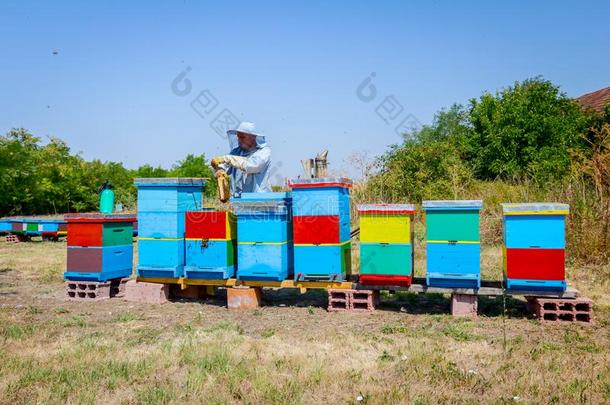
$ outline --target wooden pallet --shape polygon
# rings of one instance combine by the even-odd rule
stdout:
[[[513,296],[520,296],[551,297],[571,299],[580,296],[579,291],[573,288],[568,287],[564,292],[554,291],[520,291],[503,289],[502,285],[503,281],[481,281],[481,289],[463,288],[448,288],[434,287],[426,286],[426,278],[414,278],[410,287],[390,286],[383,286],[363,285],[355,282],[355,289],[375,290],[404,291],[406,292],[423,293],[457,294],[468,295],[491,296],[500,296],[504,295]]]
[[[138,277],[137,282],[144,282],[166,284],[176,284],[180,285],[182,289],[186,289],[190,285],[220,286],[225,287],[250,287],[273,288],[294,288],[298,289],[304,294],[308,289],[351,289],[354,283],[348,282],[318,281],[296,281],[292,280],[272,281],[240,280],[233,278],[222,280],[206,280],[178,278],[146,278]]]

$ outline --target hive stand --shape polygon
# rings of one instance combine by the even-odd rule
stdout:
[[[187,290],[194,286],[205,286],[207,295],[214,295],[214,291],[215,287],[223,287],[227,288],[227,293],[228,307],[236,309],[249,309],[261,306],[262,292],[262,288],[290,288],[299,289],[300,293],[304,294],[309,289],[351,289],[354,283],[348,282],[318,281],[295,281],[290,279],[281,281],[272,281],[240,280],[233,278],[222,280],[208,280],[177,278],[147,278],[137,277],[137,284],[149,286],[144,288],[156,288],[154,286],[166,286],[168,293],[170,290],[170,285],[177,285],[183,291]],[[169,298],[169,292],[165,299]],[[156,297],[156,292],[152,294]]]
[[[523,291],[502,289],[502,281],[482,281],[480,289],[468,288],[453,288],[437,287],[427,286],[425,278],[414,278],[410,287],[386,286],[378,286],[364,285],[356,283],[354,288],[358,289],[373,290],[406,291],[406,292],[447,294],[451,294],[451,311],[453,316],[476,316],[478,308],[478,296],[523,296],[530,300],[536,298],[540,299],[544,298],[558,300],[571,301],[577,299],[580,294],[575,288],[568,288],[564,291],[537,291],[527,290]]]
[[[230,279],[220,280],[142,278],[138,277],[137,284],[153,289],[152,295],[154,304],[158,302],[157,296],[165,294],[163,303],[168,299],[170,285],[178,285],[182,291],[187,290],[192,286],[205,286],[207,292],[212,293],[215,287],[227,287],[228,308],[249,309],[261,306],[262,288],[298,288],[302,294],[309,289],[325,289],[329,291],[329,311],[361,310],[370,311],[375,309],[379,302],[379,291],[383,290],[422,293],[450,294],[452,315],[457,316],[477,316],[478,296],[523,296],[532,302],[546,300],[548,309],[551,302],[562,301],[556,305],[573,304],[575,315],[570,318],[567,314],[556,318],[564,322],[570,319],[586,323],[586,319],[592,319],[592,306],[587,298],[579,298],[579,292],[573,288],[567,288],[565,292],[543,291],[519,291],[502,289],[502,281],[483,281],[480,289],[466,288],[427,287],[425,278],[414,278],[411,287],[368,285],[350,282],[337,282],[327,281],[309,282],[289,280],[273,282]],[[552,315],[543,316],[537,319],[552,320]]]

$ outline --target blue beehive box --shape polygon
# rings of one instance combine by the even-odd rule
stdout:
[[[480,247],[479,224],[479,212],[482,206],[482,202],[478,200],[457,200],[455,201],[423,201],[423,207],[426,213],[426,254],[427,269],[426,274],[427,284],[431,286],[453,288],[480,288]]]
[[[294,245],[295,275],[295,281],[343,281],[351,271],[351,242],[348,241],[341,244],[319,245]]]
[[[118,278],[122,278],[131,276],[133,263],[133,249],[132,245],[116,246],[92,247],[84,247],[68,246],[67,265],[64,275],[64,279],[71,280],[104,281]]]
[[[59,231],[59,225],[60,221],[56,220],[41,220],[40,222],[41,228],[42,229],[40,229],[42,233],[55,233]]]
[[[564,291],[567,286],[565,278],[565,218],[569,211],[568,204],[552,203],[508,203],[502,205],[504,217],[504,243],[503,254],[504,276],[507,288],[512,290],[533,291]]]
[[[294,278],[298,281],[311,281],[322,280],[343,281],[351,271],[350,214],[350,190],[352,183],[350,179],[342,178],[290,179],[289,184],[292,191],[295,237],[295,245],[294,249],[295,265]]]
[[[2,234],[9,233],[11,230],[11,223],[9,219],[7,218],[3,218],[1,219],[0,220],[0,234]]]
[[[136,178],[134,182],[138,189],[138,259],[137,272],[138,276],[146,278],[178,278],[184,276],[185,256],[185,215],[186,211],[200,210],[202,206],[203,190],[206,180],[199,178]]]
[[[348,184],[351,188],[351,180],[343,178],[326,178],[322,179],[302,179],[292,180],[288,183],[292,190],[293,206],[293,216],[307,216],[336,215],[349,218],[350,214],[350,197]]]
[[[203,279],[210,280],[231,278],[235,276],[235,263],[234,259],[235,245],[235,240],[186,240],[186,254],[185,277],[191,279]]]
[[[281,192],[277,193],[242,193],[241,197],[230,200],[237,218],[237,278],[247,280],[258,280],[281,281],[293,275],[292,218],[291,200],[290,193]]]

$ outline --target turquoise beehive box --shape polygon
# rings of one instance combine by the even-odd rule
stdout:
[[[138,258],[137,273],[139,277],[148,278],[179,278],[184,276],[185,254],[185,218],[186,212],[200,210],[202,206],[203,190],[206,180],[199,178],[138,178],[133,181],[138,189]]]
[[[480,288],[480,249],[479,214],[482,207],[482,200],[448,200],[444,201],[422,201],[426,216],[426,259],[427,269],[426,274],[427,284],[431,286],[453,288]]]
[[[293,275],[292,214],[292,200],[289,192],[273,192],[271,193],[242,193],[240,198],[230,199],[237,219],[237,278],[244,280],[282,281]]]

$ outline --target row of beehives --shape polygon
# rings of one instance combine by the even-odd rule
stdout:
[[[240,199],[232,199],[233,213],[200,209],[202,181],[190,179],[138,179],[138,218],[140,226],[138,276],[153,278],[168,278],[221,279],[234,277],[247,280],[344,280],[350,274],[351,258],[349,207],[350,182],[345,179],[294,180],[290,182],[291,193],[275,193],[243,194]],[[564,218],[568,211],[567,204],[504,204],[504,268],[508,288],[534,290],[564,290],[566,286],[564,267],[565,231]],[[426,231],[427,283],[432,286],[479,288],[480,282],[479,201],[425,201],[423,205],[426,215]],[[409,285],[413,272],[412,225],[414,206],[402,204],[372,204],[359,207],[361,228],[360,279],[362,284]]]
[[[150,278],[168,278],[223,279],[235,277],[245,280],[279,281],[291,278],[308,281],[319,280],[344,280],[351,270],[351,256],[349,200],[350,183],[347,179],[296,180],[290,183],[292,193],[245,193],[231,201],[234,213],[200,209],[202,183],[190,183],[186,180],[138,179],[138,219],[140,226],[137,272],[139,276]]]
[[[502,204],[504,217],[503,248],[504,278],[508,289],[532,291],[549,290],[562,291],[566,289],[565,272],[565,217],[568,213],[568,205],[553,203],[519,203],[515,204]],[[479,288],[481,284],[479,214],[482,205],[482,201],[424,201],[422,205],[425,211],[426,271],[427,285],[454,288]],[[406,204],[373,204],[359,206],[361,231],[360,236],[360,280],[362,284],[393,285],[410,285],[413,272],[413,225],[414,206]],[[406,262],[409,269],[404,269]]]
[[[13,234],[27,236],[39,236],[51,238],[56,238],[60,236],[65,236],[67,230],[65,221],[61,219],[33,218],[22,217],[15,217],[11,218],[0,218],[0,234]]]

